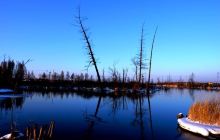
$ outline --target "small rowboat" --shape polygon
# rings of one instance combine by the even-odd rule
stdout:
[[[196,122],[195,122],[191,120],[186,117],[184,117],[182,113],[179,113],[177,116],[177,121],[179,126],[184,129],[191,132],[198,134],[199,134],[206,137],[211,136],[219,136],[220,134],[220,127],[218,126],[203,124]]]

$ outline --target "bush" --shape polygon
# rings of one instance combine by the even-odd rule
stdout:
[[[197,102],[192,105],[189,110],[188,117],[189,119],[193,121],[197,121],[201,123],[213,125],[219,125],[220,127],[220,101],[215,100],[211,100],[209,101],[205,101]]]

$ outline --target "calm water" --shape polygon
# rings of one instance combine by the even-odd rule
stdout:
[[[179,90],[174,89],[167,91],[160,91],[152,95],[148,101],[147,97],[142,98],[132,97],[103,97],[101,98],[93,96],[81,96],[75,93],[49,93],[45,94],[41,93],[24,93],[28,95],[23,98],[17,98],[15,104],[13,114],[13,118],[16,122],[18,128],[24,132],[25,128],[31,121],[39,124],[46,124],[53,120],[55,120],[54,139],[58,140],[64,139],[68,140],[73,139],[103,139],[107,140],[118,139],[176,139],[180,140],[191,139],[199,140],[204,138],[181,130],[177,125],[176,115],[180,112],[187,114],[189,107],[194,101],[201,100],[208,98],[216,98],[220,93],[197,90]],[[0,135],[8,133],[10,129],[11,117],[11,100],[0,98]]]

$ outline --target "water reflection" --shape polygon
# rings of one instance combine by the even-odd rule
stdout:
[[[153,122],[152,122],[151,103],[150,103],[150,96],[149,96],[150,94],[149,93],[147,94],[148,95],[148,98],[147,98],[148,99],[148,109],[149,109],[149,122],[150,122],[151,134],[153,140],[154,139],[154,133],[153,133]],[[149,92],[149,91],[148,91]]]
[[[207,140],[207,138],[201,136],[190,132],[186,131],[179,127],[177,127],[177,131],[178,133],[175,138],[175,139],[180,140]]]
[[[111,109],[112,107],[112,113],[114,117],[118,114],[116,113],[119,112],[121,110],[126,110],[128,107],[127,100],[128,99],[124,96],[120,97],[114,97],[110,99]]]
[[[13,101],[12,98],[1,98],[0,101],[0,109],[3,110],[11,110],[14,104],[15,109],[16,108],[20,108],[21,109],[25,101],[25,98],[21,97],[16,97],[18,98],[13,98]]]
[[[102,122],[102,119],[101,118],[97,116],[99,111],[100,106],[102,98],[101,95],[98,99],[98,100],[94,114],[95,115],[88,116],[86,113],[86,120],[88,123],[88,127],[85,132],[84,137],[84,139],[90,139],[92,138],[92,134],[94,127],[95,123]]]
[[[178,128],[177,130],[176,114],[180,112],[187,113],[190,106],[193,102],[205,95],[210,96],[217,96],[219,93],[196,90],[192,91],[183,89],[178,90],[168,89],[170,90],[160,91],[151,95],[131,94],[123,95],[117,94],[101,96],[87,93],[62,93],[58,92],[38,93],[24,93],[27,94],[31,94],[33,95],[15,99],[15,117],[16,122],[20,124],[19,129],[24,131],[29,121],[31,120],[42,124],[47,123],[53,120],[57,123],[54,132],[54,140],[65,139],[138,139],[142,140],[149,139],[194,139],[192,140],[202,139],[201,137],[184,131]],[[9,128],[10,113],[8,113],[12,107],[12,103],[10,99],[0,99],[0,107],[1,111],[0,120],[0,135],[4,134]],[[2,128],[8,129],[3,131]]]
[[[192,100],[195,101],[194,92],[194,90],[193,89],[189,89],[189,94]]]
[[[141,96],[137,99],[139,100],[134,101],[136,102],[135,105],[135,118],[132,122],[132,125],[135,126],[139,125],[140,131],[140,139],[143,140],[145,139],[144,130],[144,119],[143,121],[144,113],[146,112],[143,107],[143,103],[144,101],[142,96]]]

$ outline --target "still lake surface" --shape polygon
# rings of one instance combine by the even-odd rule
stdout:
[[[147,97],[140,98],[136,97],[121,96],[107,97],[87,96],[74,93],[41,93],[37,92],[33,93],[24,93],[26,97],[20,98],[16,98],[14,101],[13,114],[12,116],[11,99],[0,98],[0,137],[10,131],[11,118],[13,118],[16,123],[16,127],[23,132],[29,123],[32,122],[39,124],[48,124],[51,120],[55,121],[55,127],[53,135],[53,139],[57,140],[86,139],[104,140],[121,139],[159,139],[194,140],[206,139],[204,138],[190,133],[178,128],[176,115],[180,112],[187,114],[189,107],[193,102],[210,98],[219,98],[220,93],[215,91],[195,90],[185,90],[172,89],[167,91],[161,90],[151,95],[149,101]]]

